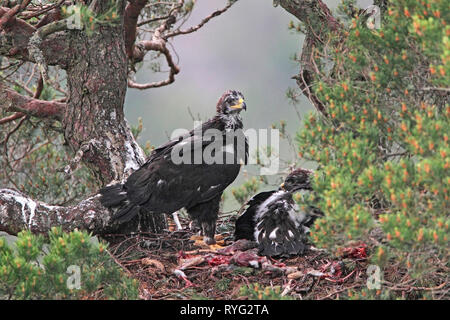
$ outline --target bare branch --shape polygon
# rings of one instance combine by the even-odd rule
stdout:
[[[9,123],[7,122],[15,121],[13,120],[19,119],[25,116],[25,114],[21,112],[17,112],[13,114],[13,115],[5,117],[1,119],[0,120],[0,124]]]
[[[167,33],[175,21],[174,17],[182,7],[184,1],[179,1],[178,5],[173,7],[165,18],[165,20],[154,32],[151,40],[144,40],[134,45],[136,34],[137,22],[138,16],[146,1],[142,0],[135,0],[127,6],[129,24],[128,26],[129,30],[126,39],[128,56],[135,62],[142,61],[148,51],[157,51],[163,53],[169,66],[169,75],[167,79],[162,81],[140,84],[130,79],[128,81],[129,88],[141,89],[141,90],[169,85],[175,81],[175,75],[179,73],[180,69],[174,61],[172,56],[167,46],[169,38],[194,32],[202,27],[213,18],[218,16],[227,11],[236,1],[231,1],[222,9],[217,10],[205,18],[197,25],[185,30],[177,30]]]
[[[42,18],[35,26],[36,28],[40,28],[55,21],[57,21],[61,20],[62,17],[60,9],[53,9],[43,17]]]
[[[175,75],[179,73],[180,71],[179,67],[175,64],[168,48],[167,47],[167,42],[164,38],[163,33],[170,27],[171,23],[170,19],[167,19],[155,31],[150,41],[146,40],[139,42],[134,48],[133,57],[134,61],[142,61],[146,53],[151,50],[160,52],[165,55],[168,65],[170,69],[168,79],[162,81],[143,84],[139,84],[130,79],[128,81],[128,86],[132,88],[141,89],[145,89],[159,87],[167,85],[175,81]],[[173,14],[176,14],[176,12],[181,6],[179,8],[173,10]]]
[[[57,3],[46,6],[40,10],[29,12],[23,12],[22,14],[18,15],[23,19],[27,20],[41,15],[45,13],[61,6],[64,4],[65,0],[61,0]]]
[[[140,42],[140,45],[145,51],[142,51],[145,56],[145,52],[150,50],[158,51],[164,54],[166,58],[168,65],[170,69],[168,79],[162,81],[143,84],[139,84],[129,79],[128,81],[128,85],[130,88],[141,89],[145,89],[159,87],[167,85],[173,83],[175,80],[175,75],[179,73],[180,71],[179,67],[174,63],[172,56],[169,51],[164,40],[160,39],[155,39],[151,41],[144,41]]]
[[[19,13],[24,10],[25,7],[29,4],[31,0],[25,0],[20,4],[18,4],[15,6],[0,18],[0,29],[3,29],[12,19],[14,17]]]
[[[24,96],[19,94],[15,91],[7,88],[0,82],[0,109],[4,109],[6,111],[14,111],[19,112],[41,118],[49,118],[56,119],[60,120],[64,112],[66,104],[53,101],[49,101],[41,100]]]
[[[235,2],[236,1],[231,1],[223,8],[215,11],[211,14],[205,18],[197,25],[192,27],[185,30],[176,30],[164,36],[165,40],[175,36],[179,35],[188,34],[196,31],[202,27],[211,20],[211,19],[220,15],[227,11]]]
[[[92,140],[87,143],[83,144],[80,148],[76,153],[74,158],[70,161],[70,163],[63,168],[57,171],[61,171],[65,173],[65,178],[68,180],[76,169],[77,169],[84,155],[84,153],[88,151],[91,145],[92,144],[96,141]]]
[[[316,34],[319,35],[327,29],[331,30],[336,31],[342,28],[341,24],[337,20],[332,14],[330,10],[325,3],[321,0],[312,1],[308,0],[300,0],[296,1],[290,0],[279,0],[280,4],[284,9],[292,14],[296,17],[301,21],[305,23],[309,29],[314,29]],[[319,23],[310,23],[316,21]]]
[[[41,95],[44,88],[44,85],[42,76],[40,76],[38,81],[37,82],[37,87],[35,93],[34,92],[33,98],[38,99]]]
[[[450,92],[450,88],[438,87],[424,87],[420,90],[427,91],[437,91]]]
[[[82,201],[75,206],[67,207],[49,205],[39,201],[36,201],[17,191],[10,189],[0,189],[0,231],[4,231],[11,234],[16,234],[22,230],[28,229],[35,233],[47,233],[53,226],[60,226],[66,231],[70,231],[76,228],[91,231],[95,233],[102,233],[108,225],[110,221],[112,213],[99,202],[99,194]]]
[[[137,24],[138,27],[154,22],[167,19],[171,16],[169,15],[164,15],[166,16],[162,16],[149,19],[145,20],[142,21]]]
[[[45,83],[47,83],[49,79],[48,76],[48,67],[43,53],[40,48],[41,45],[44,38],[53,33],[67,29],[67,20],[63,20],[59,21],[56,21],[46,25],[36,31],[30,39],[29,44],[29,52],[36,62],[40,69],[42,77]]]
[[[125,9],[124,18],[125,40],[125,47],[127,55],[130,59],[133,58],[133,51],[134,45],[136,38],[137,26],[137,22],[141,11],[147,4],[148,0],[135,0],[137,1],[132,1],[128,3]]]
[[[0,55],[8,57],[11,57],[25,61],[36,62],[33,56],[29,54],[29,43],[30,39],[38,29],[37,29],[23,20],[14,16],[9,19],[8,23],[0,33]],[[40,47],[44,56],[47,65],[67,65],[71,56],[68,52],[71,50],[70,39],[65,35],[61,33],[54,33],[43,40]],[[12,9],[0,7],[0,19],[9,13]]]
[[[24,117],[26,114],[22,112],[17,112],[13,114],[13,115],[5,117],[1,119],[0,120],[0,124],[2,124],[10,122]],[[37,87],[35,92],[33,95],[34,98],[37,99],[39,98],[41,94],[44,87],[43,84],[43,80],[41,75],[37,83]],[[25,87],[24,87],[24,89],[29,89]]]

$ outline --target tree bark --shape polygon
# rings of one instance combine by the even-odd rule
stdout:
[[[0,28],[0,55],[3,56],[15,58],[24,61],[28,61],[35,62],[34,58],[29,54],[29,41],[31,37],[37,30],[37,29],[26,22],[16,17],[12,17],[2,31]],[[71,57],[71,48],[65,33],[63,32],[59,32],[51,35],[47,38],[43,40],[41,47],[42,52],[48,65],[59,65],[64,67]],[[0,7],[0,18],[4,16],[11,9]]]
[[[0,110],[4,108],[4,111],[15,111],[34,116],[41,118],[45,118],[56,119],[60,120],[63,114],[67,104],[51,101],[46,101],[28,97],[18,94],[16,91],[8,89],[0,82]]]
[[[99,194],[87,199],[72,207],[53,206],[34,200],[19,192],[9,189],[0,189],[0,230],[14,235],[21,231],[27,229],[36,233],[45,233],[55,226],[60,226],[66,231],[70,231],[76,228],[91,231],[97,234],[101,234],[108,230],[111,214],[108,210],[102,206],[98,200]]]
[[[81,155],[81,160],[88,166],[103,185],[115,181],[121,181],[144,163],[145,155],[135,140],[125,119],[123,109],[127,85],[127,56],[125,50],[124,25],[123,16],[125,1],[121,1],[118,9],[122,20],[115,25],[100,26],[91,36],[80,30],[67,30],[53,34],[42,42],[41,49],[47,64],[58,64],[66,70],[68,95],[66,104],[57,104],[59,114],[57,118],[61,120],[65,141],[74,153]],[[9,189],[0,189],[0,230],[14,234],[23,229],[29,229],[35,232],[47,232],[54,226],[61,225],[66,231],[81,228],[97,233],[113,232],[128,233],[135,231],[150,231],[157,232],[166,226],[165,216],[157,215],[137,217],[128,223],[118,226],[110,225],[111,213],[98,202],[99,195],[95,195],[72,207],[58,207],[35,201],[20,193]],[[9,23],[5,33],[0,38],[3,45],[0,54],[26,60],[33,60],[28,53],[28,41],[36,30],[18,19],[14,18]],[[10,99],[15,94],[11,90],[7,91],[0,85],[0,97],[6,97],[6,102],[0,102],[0,106],[17,111],[25,111],[24,104],[36,112],[38,104],[33,99],[16,97],[16,100]],[[109,1],[97,1],[92,9],[98,14],[106,11]],[[52,56],[58,45],[61,50]],[[0,14],[5,13],[7,9],[1,8]],[[52,43],[53,47],[48,48],[46,43]],[[18,24],[24,28],[18,29]]]

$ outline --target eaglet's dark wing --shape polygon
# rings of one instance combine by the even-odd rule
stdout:
[[[254,240],[255,222],[255,218],[258,207],[274,193],[277,191],[267,191],[265,192],[261,192],[254,196],[245,204],[246,208],[236,221],[235,228],[235,240],[244,239],[250,240]]]
[[[303,224],[306,218],[305,213],[301,212],[294,202],[290,193],[280,191],[274,195],[272,201],[266,202],[258,208],[256,223],[256,230],[255,234],[258,242],[261,255],[272,256],[285,256],[302,254],[306,248],[306,233]]]

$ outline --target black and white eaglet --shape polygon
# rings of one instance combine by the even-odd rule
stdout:
[[[317,217],[322,214],[317,208],[307,206],[303,211],[293,199],[293,194],[302,190],[311,190],[310,179],[311,171],[299,168],[295,170],[288,175],[283,183],[278,190],[262,192],[251,198],[246,204],[246,209],[236,221],[235,240],[244,239],[252,240],[258,242],[259,252],[260,255],[271,256],[283,256],[298,255],[303,254],[307,246],[307,237],[309,228]]]
[[[170,214],[185,207],[190,216],[201,228],[205,243],[214,244],[215,231],[221,197],[226,187],[232,183],[238,175],[242,163],[246,163],[248,150],[248,144],[242,130],[243,126],[240,112],[247,109],[243,95],[239,91],[229,90],[222,95],[217,103],[215,116],[190,132],[155,149],[150,155],[144,165],[130,175],[124,184],[117,184],[105,187],[100,190],[101,196],[100,202],[106,207],[114,209],[113,219],[120,223],[128,221],[139,213],[147,214],[158,213]]]

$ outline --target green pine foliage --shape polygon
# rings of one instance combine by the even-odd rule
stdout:
[[[135,126],[131,126],[131,130],[134,137],[137,141],[139,139],[144,129],[143,123],[143,119],[140,117],[138,117],[138,124]],[[155,148],[155,147],[151,145],[150,141],[147,140],[144,145],[140,145],[144,152],[146,156],[149,156],[151,153]]]
[[[107,246],[103,243],[94,243],[87,232],[75,231],[68,233],[62,232],[61,228],[53,228],[46,239],[40,235],[34,235],[28,231],[23,231],[19,234],[14,246],[8,246],[4,238],[0,238],[0,299],[79,299],[84,298],[109,299],[138,299],[138,286],[137,281],[126,276],[121,268],[115,263],[107,252]]]
[[[279,286],[267,287],[263,288],[259,283],[253,283],[253,284],[241,286],[239,292],[239,296],[245,297],[249,300],[293,300],[293,297],[287,295],[283,296],[281,291],[281,287]]]
[[[340,297],[340,299],[345,300],[345,299],[352,300],[392,300],[398,298],[391,293],[390,291],[386,290],[372,290],[365,288],[359,291],[353,290],[348,290],[347,295],[346,297],[345,294]]]
[[[345,41],[333,43],[332,57],[334,67],[330,77],[322,73],[316,80],[313,90],[326,107],[328,115],[311,114],[305,121],[305,126],[297,135],[301,157],[320,163],[314,178],[315,199],[311,199],[326,215],[317,221],[311,233],[311,238],[316,245],[330,249],[336,253],[345,246],[363,242],[369,245],[372,261],[382,266],[394,259],[407,269],[411,276],[423,279],[449,261],[449,231],[450,149],[449,145],[450,119],[449,91],[450,77],[450,9],[446,1],[430,0],[401,0],[392,2],[383,16],[381,29],[369,28],[362,17],[352,17],[344,35]]]
[[[233,196],[236,200],[241,206],[245,204],[253,195],[255,195],[259,188],[261,184],[261,180],[256,178],[257,177],[253,177],[244,182],[241,186],[233,188],[231,192]]]
[[[117,0],[113,0],[115,1],[110,1],[110,5],[109,9],[105,12],[99,15],[95,14],[88,6],[81,4],[77,4],[72,6],[66,7],[67,6],[62,7],[62,12],[63,16],[67,19],[69,24],[73,24],[86,32],[86,34],[90,35],[95,31],[97,26],[104,25],[112,25],[116,24],[120,18],[117,11]]]

